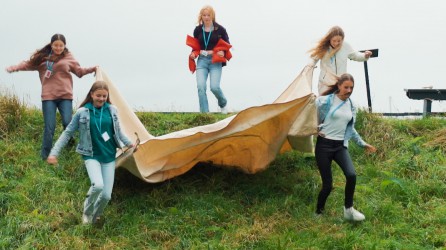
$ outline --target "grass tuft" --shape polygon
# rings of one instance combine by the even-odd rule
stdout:
[[[20,98],[14,93],[8,90],[0,89],[0,139],[6,139],[7,135],[14,132],[18,128],[22,121],[26,113],[27,108],[24,102],[20,100]]]

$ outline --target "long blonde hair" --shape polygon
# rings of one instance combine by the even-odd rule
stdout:
[[[202,23],[202,16],[204,12],[205,11],[209,11],[211,17],[213,22],[216,22],[216,17],[214,9],[209,5],[207,5],[203,7],[202,8],[199,13],[198,16],[198,18],[197,23],[201,25]]]
[[[317,46],[310,50],[309,51],[310,54],[312,58],[321,59],[326,55],[329,50],[331,46],[330,42],[333,37],[337,36],[341,36],[343,41],[345,36],[344,32],[341,27],[337,26],[335,26],[331,28],[323,38],[319,40]],[[330,54],[327,56],[329,57],[333,56],[341,47],[340,45],[338,48],[331,50]]]

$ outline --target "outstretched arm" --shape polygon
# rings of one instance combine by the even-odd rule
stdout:
[[[21,71],[28,71],[35,70],[38,68],[36,67],[31,65],[30,62],[31,61],[24,61],[17,65],[14,65],[10,66],[5,69],[8,73],[11,73]]]

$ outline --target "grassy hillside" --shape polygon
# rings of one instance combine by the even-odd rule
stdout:
[[[51,167],[39,159],[43,123],[41,111],[26,107],[16,95],[3,92],[0,97],[0,249],[376,249],[425,249],[446,248],[446,120],[439,118],[412,120],[387,119],[361,112],[359,116],[358,130],[364,139],[378,148],[378,153],[371,155],[364,154],[362,149],[353,144],[350,150],[358,175],[355,206],[367,216],[363,223],[344,222],[342,211],[345,180],[339,168],[334,166],[334,189],[327,203],[325,216],[319,218],[314,216],[316,198],[321,184],[314,159],[293,151],[279,156],[266,171],[253,175],[202,164],[184,175],[159,184],[150,184],[143,182],[124,170],[118,168],[112,200],[105,212],[105,223],[97,226],[81,225],[82,202],[89,185],[88,177],[79,157],[72,148],[66,148],[60,157],[60,168]],[[137,113],[151,134],[160,135],[186,128],[215,122],[226,117],[218,114],[177,114]],[[62,132],[58,126],[57,136]]]

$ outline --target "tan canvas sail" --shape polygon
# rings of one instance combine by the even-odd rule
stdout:
[[[271,161],[282,151],[294,148],[311,152],[312,146],[309,136],[316,133],[316,110],[314,105],[315,97],[311,90],[312,69],[305,68],[274,103],[256,107],[249,108],[216,123],[183,130],[160,136],[154,137],[147,131],[129,106],[119,93],[118,89],[102,70],[97,70],[97,79],[106,81],[109,85],[111,102],[118,107],[119,115],[123,129],[135,141],[137,132],[141,142],[136,153],[131,150],[119,156],[117,160],[117,167],[123,167],[136,176],[147,182],[154,183],[163,181],[185,173],[199,162],[209,162],[223,167],[236,168],[248,173],[255,173],[266,168]]]

